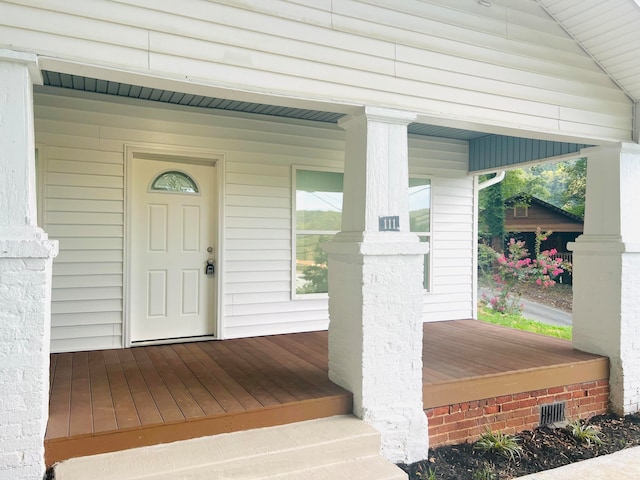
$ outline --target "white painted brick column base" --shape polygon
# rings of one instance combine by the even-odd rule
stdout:
[[[577,349],[608,356],[610,360],[610,409],[621,415],[640,411],[640,296],[640,251],[627,251],[633,246],[623,244],[619,239],[582,235],[573,245],[573,346]]]
[[[636,144],[620,144],[615,146],[587,149],[587,191],[584,234],[568,247],[573,250],[573,346],[577,349],[608,356],[610,360],[610,408],[620,415],[640,411],[640,294],[640,188],[640,146]]]
[[[50,319],[51,271],[52,259],[57,253],[57,243],[49,242],[43,232],[41,237],[28,240],[0,240],[0,480],[40,480],[44,473],[44,438],[48,416]],[[0,228],[0,239],[3,232]]]
[[[423,256],[428,247],[414,236],[397,233],[375,234],[359,242],[342,233],[324,247],[329,254],[330,313],[329,342],[329,375],[331,380],[352,392],[354,396],[354,414],[376,428],[382,435],[382,455],[395,463],[411,463],[428,457],[428,427],[422,401],[422,288]]]

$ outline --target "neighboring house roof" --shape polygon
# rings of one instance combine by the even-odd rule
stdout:
[[[522,193],[505,200],[505,206],[510,207],[514,207],[520,204],[528,205],[528,215],[521,217],[514,217],[514,211],[510,208],[505,209],[505,230],[522,232],[535,231],[538,226],[543,230],[551,230],[555,232],[582,231],[584,220],[579,216],[562,209],[531,195]]]

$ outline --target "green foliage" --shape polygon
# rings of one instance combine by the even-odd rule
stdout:
[[[585,443],[590,446],[592,443],[598,445],[602,445],[603,441],[600,436],[600,432],[592,425],[589,425],[579,420],[574,420],[569,423],[568,427],[573,437],[580,441],[581,443]]]
[[[497,252],[492,248],[490,246],[483,243],[478,243],[478,267],[480,271],[480,278],[486,284],[493,274],[495,265]]]
[[[567,183],[564,195],[562,208],[576,215],[584,217],[586,190],[586,184],[587,162],[586,158],[581,158],[566,166]]]
[[[489,239],[493,237],[499,237],[501,240],[504,236],[504,198],[501,183],[497,184],[482,190],[479,195],[479,234],[481,238]]]
[[[484,465],[481,469],[475,470],[472,474],[472,480],[497,480],[497,475],[495,472],[493,467]]]
[[[317,244],[314,250],[314,255],[313,264],[305,267],[302,271],[302,276],[306,282],[304,286],[296,288],[296,293],[300,294],[317,293],[324,293],[328,292],[328,254],[321,248],[320,244]]]
[[[505,200],[521,193],[532,195],[557,207],[562,208],[576,215],[584,216],[584,208],[586,189],[586,158],[551,164],[534,165],[525,169],[516,169],[507,171],[504,181],[480,191],[479,196],[479,232],[480,238],[488,238],[493,237],[504,238],[504,204]],[[480,178],[481,182],[491,177],[487,175]]]
[[[314,230],[337,231],[341,230],[341,223],[342,213],[334,211],[308,210],[301,210],[296,212],[296,230]]]
[[[435,470],[430,467],[427,467],[423,464],[419,464],[415,472],[415,477],[421,480],[435,480],[437,479]]]
[[[552,232],[541,232],[539,228],[536,233],[535,258],[531,259],[524,243],[511,238],[508,244],[506,253],[499,253],[485,245],[479,243],[479,266],[481,270],[483,283],[490,286],[492,292],[491,296],[483,295],[481,301],[495,310],[502,313],[508,314],[521,312],[520,295],[520,289],[524,283],[533,282],[539,286],[546,288],[556,284],[555,279],[571,266],[555,256],[558,252],[554,249],[540,252],[540,245],[548,236]]]
[[[516,457],[520,457],[522,449],[518,442],[519,439],[516,436],[505,434],[501,432],[492,432],[490,428],[488,428],[481,436],[479,440],[475,443],[474,448],[485,452],[490,452],[498,454],[512,461],[514,461]]]
[[[572,327],[558,326],[550,325],[524,318],[519,314],[503,314],[486,307],[480,306],[478,312],[478,320],[515,329],[532,332],[548,336],[570,340],[572,337]]]

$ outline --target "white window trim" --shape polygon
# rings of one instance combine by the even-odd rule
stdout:
[[[433,240],[432,242],[433,234],[433,220],[434,216],[433,211],[434,206],[433,203],[433,178],[427,175],[415,174],[409,174],[409,179],[415,179],[428,180],[430,187],[430,204],[429,227],[429,232],[410,232],[420,237],[418,238],[426,237],[429,248],[429,252],[425,255],[428,255],[428,272],[426,272],[427,283],[430,288],[423,288],[424,293],[433,293],[433,259],[432,252]]]

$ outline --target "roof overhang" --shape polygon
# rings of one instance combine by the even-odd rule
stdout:
[[[86,76],[43,70],[42,74],[45,86],[138,100],[154,102],[213,111],[228,111],[332,124],[336,124],[350,109],[345,107],[344,112],[332,105],[330,110],[271,104],[254,101],[234,100],[207,94],[205,90],[201,93],[188,93],[151,85],[141,85]],[[541,161],[558,161],[579,156],[580,149],[591,145],[586,144],[534,139],[495,134],[488,132],[424,122],[412,122],[408,127],[408,133],[414,135],[452,139],[469,142],[469,172],[474,174],[495,171]]]

